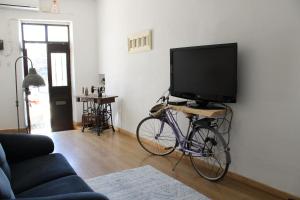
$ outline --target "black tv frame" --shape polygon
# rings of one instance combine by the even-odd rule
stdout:
[[[169,89],[171,96],[192,100],[194,100],[200,105],[205,105],[210,102],[223,103],[236,103],[237,89],[237,73],[238,47],[238,43],[227,43],[225,44],[218,44],[199,46],[186,47],[178,48],[174,48],[170,49],[170,89]],[[210,95],[201,95],[201,96],[185,94],[181,92],[178,92],[174,91],[174,86],[173,73],[174,75],[173,68],[173,62],[172,64],[173,58],[173,53],[178,50],[183,51],[187,51],[196,49],[215,48],[220,48],[224,47],[233,47],[236,53],[235,56],[236,56],[234,66],[235,64],[235,76],[236,80],[234,80],[236,83],[235,91],[235,95],[233,96]]]

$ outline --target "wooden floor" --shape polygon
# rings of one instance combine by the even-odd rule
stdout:
[[[135,138],[129,136],[125,134],[106,132],[100,136],[97,136],[90,132],[82,133],[76,130],[77,131],[72,131],[53,133],[49,136],[53,138],[55,145],[55,151],[64,154],[79,175],[85,179],[86,179],[127,169],[134,168],[146,165],[150,165],[186,184],[212,199],[217,200],[275,200],[279,199],[265,193],[257,190],[245,185],[236,182],[227,177],[221,182],[215,183],[207,181],[197,175],[190,163],[189,159],[185,159],[179,164],[173,173],[172,168],[177,161],[177,157],[171,154],[170,156],[164,157],[151,156],[140,147]]]

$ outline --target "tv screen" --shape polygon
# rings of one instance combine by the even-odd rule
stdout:
[[[231,43],[229,44],[222,44],[193,47],[179,48],[171,49],[170,52],[171,75],[170,94],[173,96],[199,101],[211,102],[236,103],[237,81],[237,43]]]

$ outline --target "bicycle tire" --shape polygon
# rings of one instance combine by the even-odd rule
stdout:
[[[145,118],[138,124],[136,132],[137,139],[142,148],[153,155],[163,156],[171,154],[176,148],[178,144],[177,140],[170,125],[166,122],[165,121],[164,129],[165,130],[167,131],[165,127],[166,124],[169,130],[168,131],[172,131],[172,133],[169,133],[165,132],[165,134],[169,134],[168,136],[170,141],[168,142],[168,146],[165,146],[159,142],[158,138],[163,136],[161,136],[157,137],[158,134],[157,134],[155,130],[154,129],[153,137],[152,139],[150,135],[149,138],[145,139],[145,137],[143,134],[142,127],[143,129],[146,124],[147,121],[148,123],[151,119],[152,120],[159,122],[163,122],[160,118],[152,117],[154,116],[150,116]],[[157,145],[156,152],[154,149],[156,148],[154,147],[157,140],[156,146]],[[162,150],[164,151],[158,151],[160,150],[158,149]]]
[[[205,155],[202,157],[198,156],[194,156],[190,152],[190,159],[194,168],[199,175],[204,178],[210,181],[218,181],[224,178],[224,177],[228,171],[231,160],[230,153],[228,149],[225,141],[221,134],[216,131],[215,129],[208,127],[199,127],[194,130],[195,131],[192,130],[190,134],[188,139],[191,143],[190,142],[188,146],[190,150],[194,150],[191,144],[196,139],[193,138],[197,137],[195,135],[197,132],[198,134],[200,129],[209,131],[214,137],[214,139],[212,139],[213,137],[212,136],[204,138],[200,138],[200,140],[208,141],[210,140],[215,140],[210,143],[214,143],[218,140],[217,144],[211,146],[213,146],[220,145],[221,149],[222,150],[220,151],[224,153],[225,159],[224,168],[223,168],[221,173],[220,174],[216,174],[216,176],[212,176],[208,175],[207,170],[208,172],[208,167],[207,167],[202,159],[209,158],[213,157]],[[202,153],[205,154],[205,150],[202,149]],[[215,165],[213,164],[212,163],[212,171]],[[219,161],[217,161],[219,165],[221,165]],[[216,153],[211,153],[211,155],[212,155]],[[207,139],[205,138],[209,138],[209,140]]]

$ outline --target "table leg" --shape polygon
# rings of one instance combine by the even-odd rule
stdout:
[[[109,107],[110,111],[109,112],[110,117],[111,125],[113,132],[115,132],[114,125],[113,126],[112,112],[111,104],[110,102]]]
[[[97,107],[97,111],[96,122],[97,120],[96,127],[97,135],[100,136],[100,134],[102,131],[102,126],[101,128],[102,124],[101,126],[102,122],[100,121],[102,121],[101,116],[102,109],[102,105],[100,104],[99,103]]]

